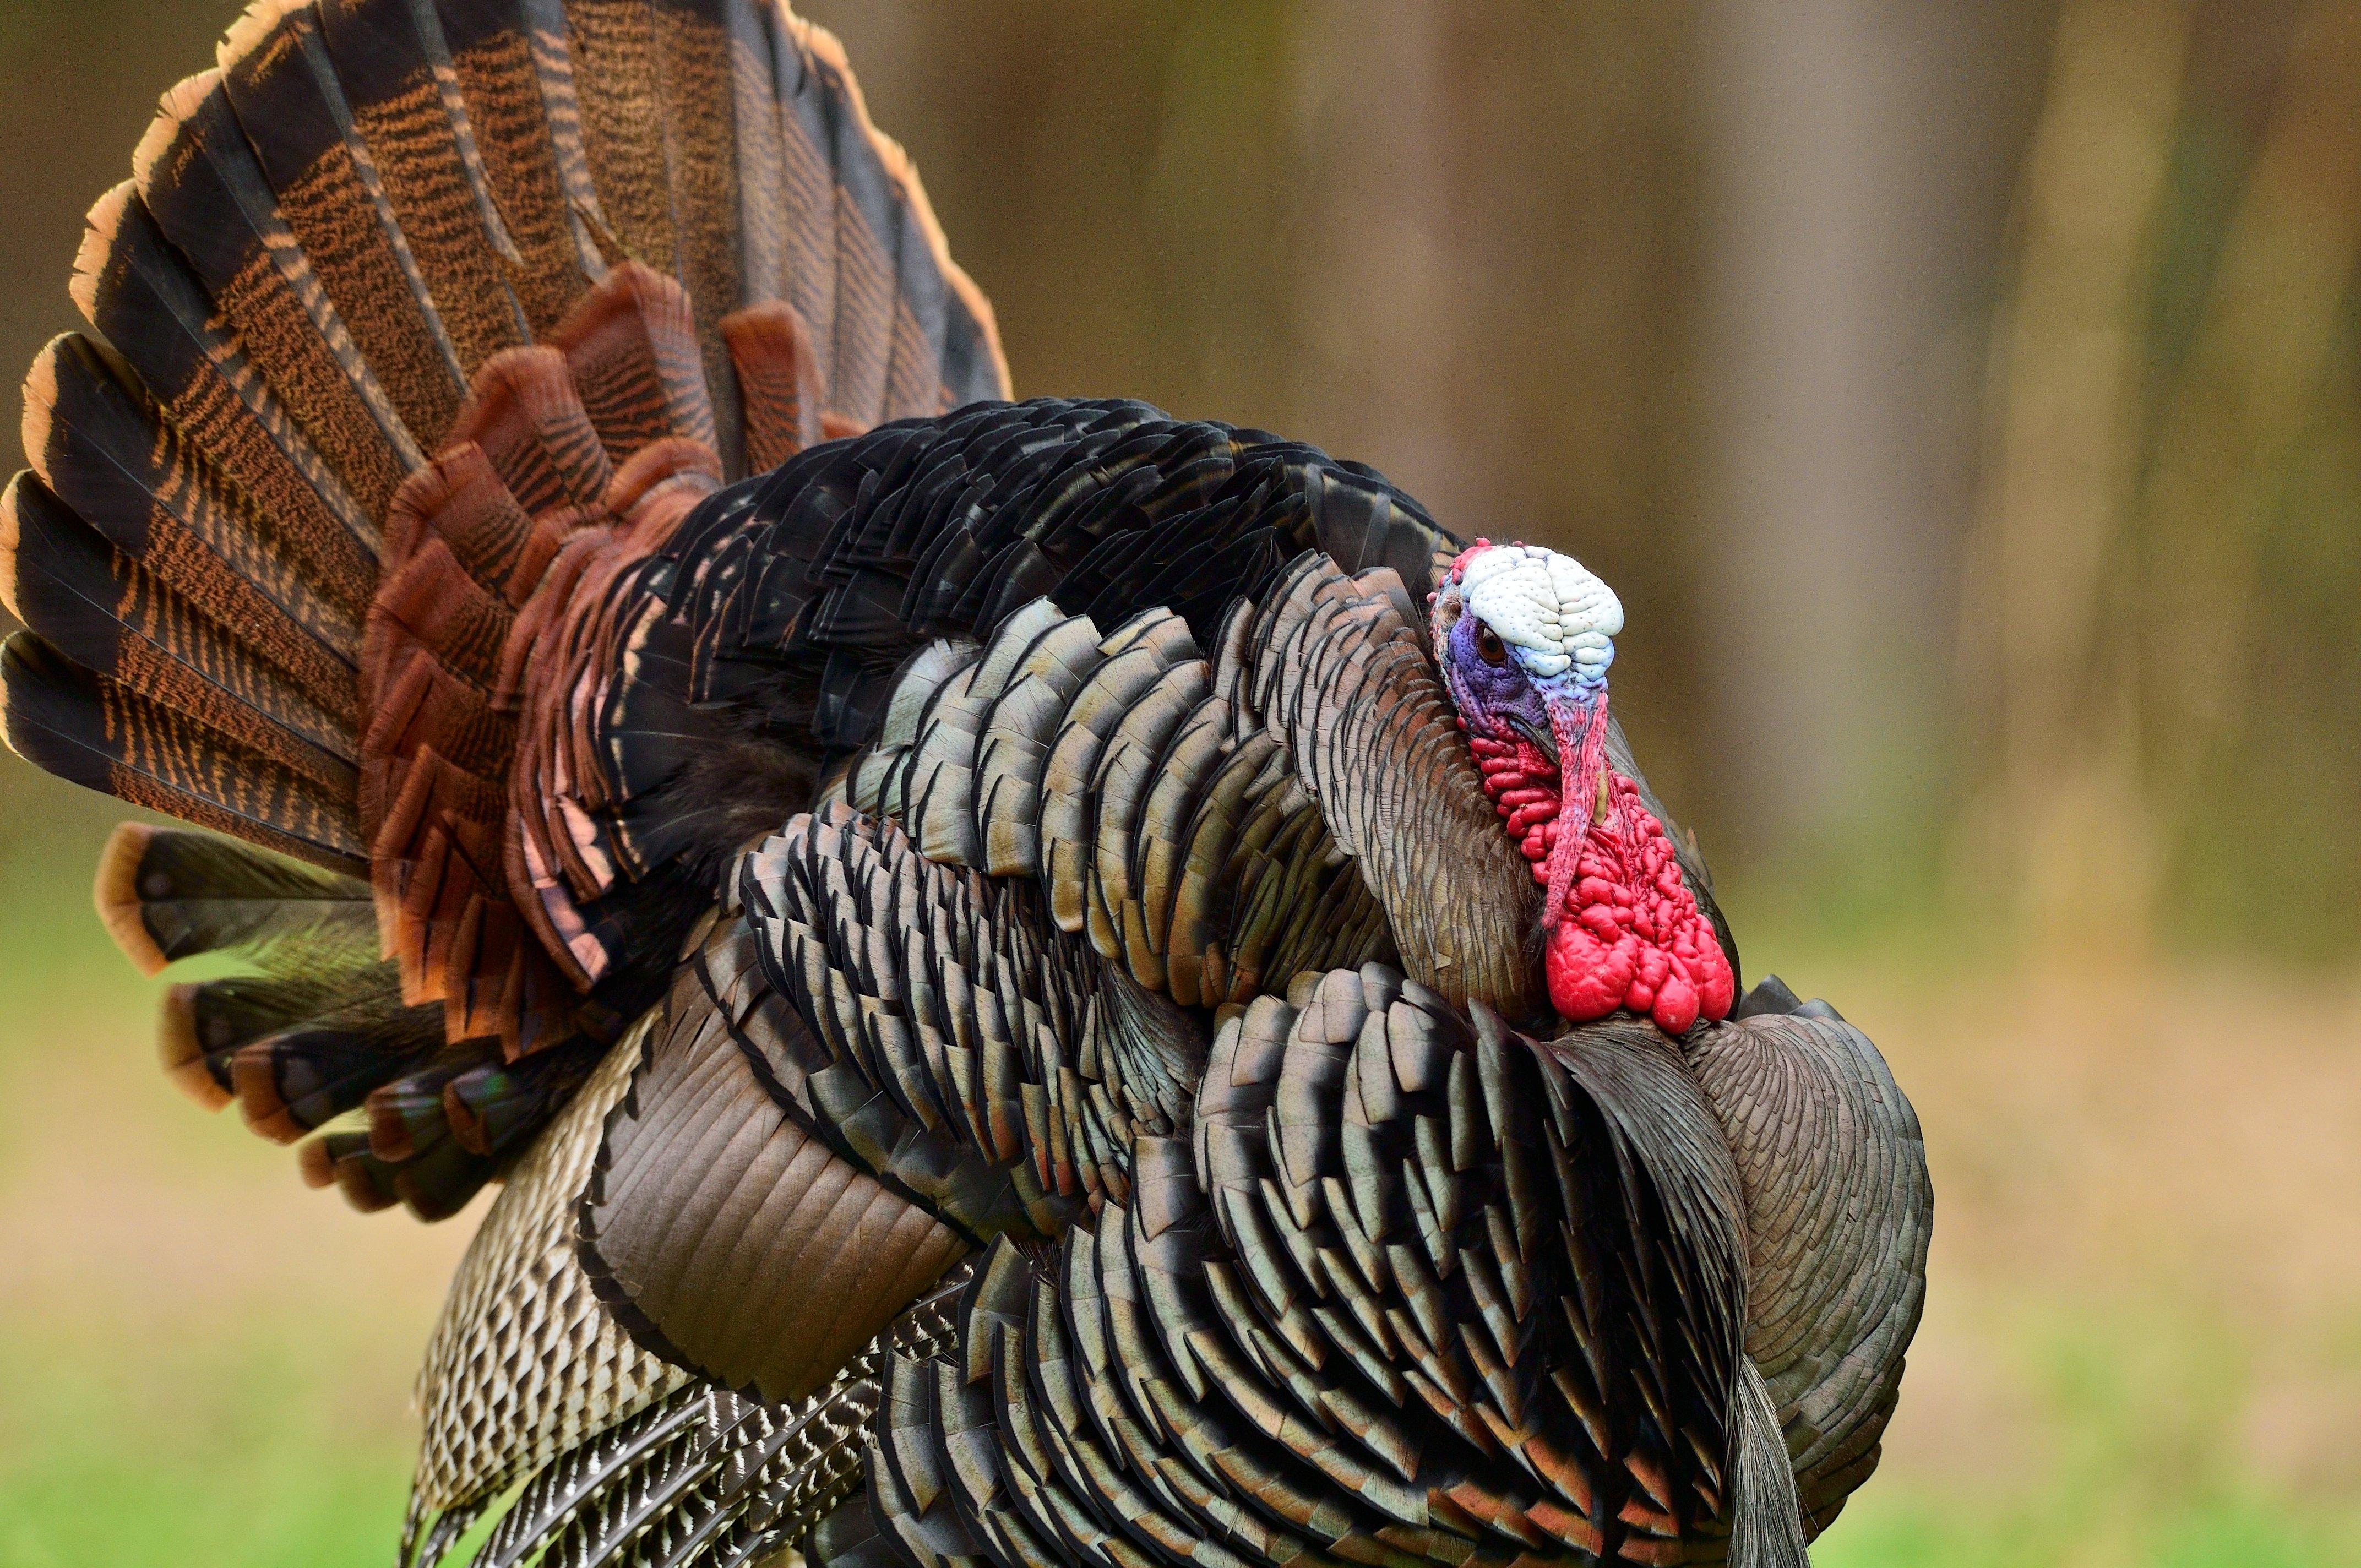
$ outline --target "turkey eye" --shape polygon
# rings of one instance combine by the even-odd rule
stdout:
[[[1476,635],[1477,652],[1487,663],[1497,666],[1504,664],[1507,659],[1507,650],[1501,639],[1488,625],[1478,624]]]

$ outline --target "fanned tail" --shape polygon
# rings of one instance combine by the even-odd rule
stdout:
[[[1008,392],[991,309],[950,257],[908,159],[873,126],[835,39],[763,0],[259,0],[227,30],[214,67],[168,92],[125,182],[93,207],[71,291],[94,333],[52,343],[27,378],[24,473],[0,497],[0,598],[27,625],[0,657],[0,721],[13,748],[48,771],[316,867],[313,872],[180,833],[117,839],[100,877],[112,927],[146,964],[200,951],[248,952],[257,973],[174,991],[163,1023],[169,1067],[184,1086],[304,1149],[304,1170],[367,1206],[450,1212],[564,1101],[661,980],[617,965],[578,912],[618,882],[598,837],[520,809],[542,779],[512,777],[521,745],[571,786],[599,765],[568,740],[585,704],[610,698],[616,598],[700,498],[824,438]],[[641,811],[633,844],[688,840]],[[217,926],[234,906],[264,924],[249,933]]]

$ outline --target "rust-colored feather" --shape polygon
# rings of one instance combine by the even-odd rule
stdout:
[[[689,302],[678,282],[641,264],[627,262],[610,270],[550,336],[551,344],[565,354],[574,385],[610,460],[620,464],[646,445],[671,435],[714,444],[714,411],[707,388]]]
[[[611,478],[612,466],[577,392],[566,357],[554,347],[539,345],[498,355],[478,374],[469,401],[453,433],[453,444],[478,446],[521,507],[534,516],[567,504],[581,506],[597,503]]]
[[[719,323],[738,378],[745,420],[744,441],[748,468],[759,472],[775,466],[823,438],[821,422],[824,383],[809,332],[793,306],[783,300],[770,300],[727,316]]]

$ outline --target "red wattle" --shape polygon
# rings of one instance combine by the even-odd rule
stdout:
[[[1558,773],[1537,746],[1525,738],[1497,739],[1469,732],[1468,743],[1486,789],[1523,856],[1534,865],[1537,881],[1547,882],[1546,865],[1556,841],[1560,806]]]
[[[1682,878],[1672,844],[1629,778],[1609,773],[1614,796],[1605,821],[1590,823],[1580,850],[1565,913],[1550,935],[1544,966],[1554,1009],[1576,1022],[1606,1015],[1620,1007],[1649,1015],[1668,1034],[1682,1034],[1702,1017],[1718,1020],[1727,1016],[1734,999],[1735,978],[1717,938]]]
[[[1605,821],[1589,821],[1573,858],[1571,884],[1544,952],[1545,975],[1553,1009],[1570,1022],[1591,1021],[1624,1009],[1651,1017],[1668,1034],[1682,1034],[1699,1019],[1724,1019],[1735,1001],[1735,979],[1715,933],[1682,879],[1672,844],[1630,780],[1609,772],[1612,795]],[[1547,886],[1561,828],[1558,771],[1537,747],[1521,737],[1498,739],[1470,733],[1469,744],[1487,790],[1538,882]]]

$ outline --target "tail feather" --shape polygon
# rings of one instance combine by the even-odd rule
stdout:
[[[432,1130],[422,1126],[398,1142],[380,1138],[374,1109],[386,1095],[401,1096],[423,1078],[439,1123],[439,1103],[431,1099],[442,1078],[456,1069],[437,1058],[443,1047],[439,1021],[429,1009],[424,1016],[406,1016],[399,1009],[366,1023],[332,1015],[246,1042],[227,1054],[228,1083],[250,1130],[274,1142],[293,1146],[346,1113],[366,1105],[370,1108],[371,1150],[392,1163],[412,1158]],[[215,1071],[217,1059],[208,1053],[208,1072]]]
[[[598,1058],[590,1053],[543,1053],[513,1064],[497,1060],[478,1062],[454,1075],[443,1087],[442,1111],[462,1146],[478,1154],[503,1153],[519,1146],[523,1136],[542,1126],[596,1069]]]
[[[464,375],[471,375],[491,354],[532,341],[532,327],[506,277],[514,249],[470,164],[463,121],[451,114],[453,100],[434,79],[434,22],[412,0],[320,0],[317,8],[338,83],[351,106],[354,123],[371,156],[397,223],[416,260],[422,298],[445,323]]]
[[[425,1066],[445,1049],[438,1014],[403,1006],[392,966],[379,959],[369,889],[357,880],[273,857],[214,835],[126,824],[108,840],[93,891],[100,916],[128,957],[151,974],[181,959],[214,954],[234,957],[251,972],[170,989],[165,1003],[161,1041],[167,1072],[209,1105],[238,1102],[250,1125],[279,1141],[293,1142],[364,1102],[372,1091]]]
[[[821,440],[822,385],[815,349],[801,318],[783,301],[772,300],[725,317],[719,325],[735,367],[744,411],[747,466],[755,471],[767,470]]]
[[[168,992],[159,1024],[159,1054],[168,1076],[210,1109],[236,1102],[248,1125],[277,1142],[291,1143],[362,1103],[372,1089],[409,1068],[425,1063],[440,1044],[439,1017],[403,1009],[387,974],[354,972],[344,975],[339,991],[286,977],[243,977],[173,987]]]
[[[24,437],[33,466],[60,500],[213,618],[240,629],[240,634],[323,700],[349,707],[352,667],[376,565],[346,538],[291,539],[273,529],[181,441],[138,389],[117,375],[115,364],[90,341],[71,334],[56,339],[35,361],[25,384]]]
[[[440,43],[429,32],[428,48],[451,71],[445,100],[458,100],[452,116],[463,148],[473,156],[514,253],[510,277],[536,339],[555,325],[576,298],[605,271],[604,255],[590,229],[598,212],[564,38],[563,14],[550,26],[553,0],[434,0]]]
[[[471,1153],[447,1134],[422,1142],[409,1157],[397,1163],[372,1152],[368,1132],[335,1131],[305,1141],[299,1150],[299,1168],[306,1183],[315,1189],[336,1188],[355,1210],[370,1213],[402,1205],[423,1221],[437,1221],[456,1215],[499,1169],[498,1160]]]
[[[445,762],[488,784],[505,769],[508,750],[512,744],[513,721],[492,707],[480,685],[471,684],[422,649],[388,670],[388,684],[375,695],[371,729],[363,740],[364,769],[359,790],[363,821],[383,824],[401,796],[412,761],[430,748]]]
[[[465,393],[466,367],[423,278],[377,161],[355,123],[355,109],[331,60],[320,15],[301,0],[267,0],[244,13],[217,49],[219,79],[236,121],[276,200],[276,208],[352,336],[354,347],[374,370],[422,449],[432,449],[455,415]]]
[[[298,683],[83,522],[33,475],[22,474],[0,494],[0,603],[72,661],[173,710],[203,717],[212,728],[326,786],[350,788],[357,758],[348,716],[331,712]]]
[[[787,183],[798,195],[836,207],[833,223],[805,208],[789,216],[792,235],[832,237],[836,253],[796,272],[832,284],[831,338],[820,350],[829,373],[830,408],[865,426],[891,418],[935,366],[946,390],[945,409],[980,398],[1005,397],[1010,380],[989,301],[948,257],[948,247],[915,166],[900,145],[874,126],[840,41],[825,29],[786,12],[783,26],[796,48],[782,50],[778,60]],[[884,290],[895,297],[892,307],[881,313],[873,302]],[[804,312],[817,334],[821,314]]]
[[[155,975],[178,959],[226,950],[269,951],[302,944],[301,961],[286,960],[279,968],[317,970],[324,960],[339,971],[375,963],[376,931],[366,883],[319,868],[267,856],[217,836],[126,823],[115,830],[102,856],[93,891],[97,911],[115,940],[144,974]],[[281,1014],[273,1028],[302,1014]]]
[[[49,772],[128,801],[348,873],[366,871],[365,850],[353,828],[351,792],[335,790],[75,663],[35,633],[22,632],[0,648],[0,724],[12,749]]]
[[[627,253],[678,280],[689,307],[686,339],[696,382],[713,389],[709,417],[729,438],[706,432],[728,471],[741,471],[744,455],[734,374],[718,333],[719,321],[750,299],[741,234],[740,126],[760,112],[739,100],[740,85],[760,81],[759,69],[736,70],[732,58],[752,47],[768,53],[764,33],[747,0],[566,0],[584,128],[603,207]]]
[[[254,1132],[280,1143],[303,1143],[302,1165],[315,1185],[337,1185],[366,1208],[407,1202],[428,1218],[452,1212],[561,1104],[597,1063],[598,1051],[551,1051],[512,1068],[502,1061],[498,1037],[479,1034],[454,1044],[442,1008],[405,1002],[397,964],[379,959],[371,892],[367,883],[264,853],[211,834],[126,824],[111,839],[101,862],[94,901],[119,946],[149,974],[182,959],[214,953],[237,959],[247,972],[170,988],[164,1001],[159,1048],[167,1076],[211,1109],[235,1102]]]
[[[444,535],[430,534],[411,555],[389,572],[371,613],[371,657],[365,661],[373,688],[400,672],[389,662],[405,649],[425,655],[479,692],[489,692],[499,676],[503,648],[517,614],[503,595],[488,588],[471,574]],[[382,700],[380,688],[370,694]]]
[[[395,488],[424,457],[401,411],[353,336],[285,219],[214,71],[186,80],[164,96],[159,115],[134,153],[135,179],[148,211],[191,267],[251,359],[371,516],[380,516]],[[413,411],[431,423],[433,404]]]
[[[634,262],[612,269],[551,334],[550,340],[566,356],[573,384],[610,463],[619,466],[643,448],[669,437],[683,437],[711,446],[716,443],[716,410],[706,379],[691,302],[676,282]]]
[[[567,55],[581,132],[609,239],[623,253],[667,271],[677,271],[678,257],[665,130],[658,106],[664,97],[651,5],[646,0],[563,0],[562,6],[544,0],[533,8],[555,27]]]
[[[575,384],[566,356],[555,348],[544,345],[498,356],[478,377],[473,396],[443,460],[462,460],[473,447],[510,493],[517,508],[538,518],[566,507],[585,508],[599,504],[612,477],[613,467]]]
[[[135,184],[126,181],[102,196],[90,214],[71,290],[86,320],[122,355],[161,409],[162,419],[253,503],[254,510],[289,541],[314,541],[308,553],[319,556],[336,550],[339,534],[365,556],[374,551],[379,532],[373,514],[353,495],[289,411],[150,214]]]
[[[650,1000],[705,889],[702,856],[744,826],[665,792],[693,764],[752,781],[748,811],[805,797],[818,760],[631,674],[694,659],[636,590],[686,514],[720,484],[834,435],[1008,390],[988,304],[952,263],[907,158],[873,126],[836,41],[772,0],[253,0],[205,71],[166,93],[124,183],[93,207],[72,294],[104,343],[61,338],[27,378],[26,440],[34,468],[0,499],[0,593],[28,624],[0,661],[0,725],[25,755],[62,775],[329,870],[335,896],[247,891],[203,918],[269,907],[314,966],[175,989],[165,1011],[167,1068],[191,1091],[304,1146],[307,1173],[365,1203],[448,1212],[562,1102],[628,1015]],[[149,905],[114,867],[115,925],[144,961],[256,944],[200,921],[170,942],[128,935],[189,900]],[[168,852],[143,839],[124,865]],[[780,693],[790,715],[820,697]]]

